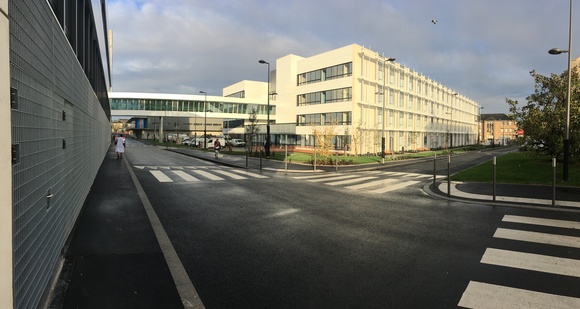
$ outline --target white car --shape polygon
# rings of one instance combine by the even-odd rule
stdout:
[[[245,146],[246,143],[243,140],[239,139],[232,139],[229,141],[232,146],[237,147],[241,147]]]

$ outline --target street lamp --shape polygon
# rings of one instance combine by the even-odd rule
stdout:
[[[382,125],[381,146],[381,164],[384,164],[385,160],[385,142],[386,144],[385,137],[385,123],[386,119],[385,112],[385,90],[386,68],[386,62],[391,62],[397,60],[394,58],[385,58],[383,61],[383,75],[382,96]]]
[[[261,64],[267,64],[268,74],[267,102],[267,125],[266,127],[267,129],[265,147],[265,153],[266,157],[270,157],[270,63],[265,61],[266,60],[259,60],[260,65]]]
[[[566,114],[566,122],[564,138],[564,151],[563,174],[563,180],[567,182],[569,174],[568,172],[569,168],[569,156],[570,142],[569,137],[570,117],[571,83],[571,64],[572,42],[572,30],[573,2],[574,1],[570,0],[570,9],[569,32],[569,46],[568,50],[562,50],[558,48],[553,48],[549,50],[549,54],[556,55],[563,53],[568,53],[568,80],[567,91]]]
[[[482,122],[481,131],[481,140],[480,137],[480,130],[478,127],[478,148],[480,143],[484,137],[484,131],[483,122],[481,116],[481,110],[485,108],[480,106],[479,109],[479,122]],[[479,128],[479,125],[478,126]]]
[[[199,93],[203,93],[204,95],[204,149],[207,149],[207,141],[206,143],[207,137],[207,110],[206,106],[207,100],[207,93],[204,91],[199,91]]]

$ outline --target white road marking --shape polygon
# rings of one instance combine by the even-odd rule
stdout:
[[[376,179],[378,177],[370,176],[369,177],[365,177],[350,179],[338,181],[330,182],[324,184],[332,186],[348,184],[359,182],[372,179]]]
[[[150,170],[150,173],[160,182],[173,182],[173,180],[166,175],[161,171],[155,170]]]
[[[494,235],[495,238],[499,238],[522,241],[562,246],[577,248],[580,248],[580,237],[567,236],[527,231],[508,229],[502,228],[498,228]]]
[[[191,175],[183,171],[173,171],[173,173],[180,177],[184,180],[190,182],[198,181],[200,180]]]
[[[262,179],[268,178],[270,177],[259,174],[253,173],[243,170],[235,169],[231,169],[230,171],[238,173],[243,175],[250,176],[250,177]]]
[[[303,176],[291,177],[294,179],[302,179],[307,180],[311,179],[326,178],[332,177],[335,175],[343,175],[341,174],[330,174],[332,175],[326,174],[316,174],[318,175],[313,175]]]
[[[571,297],[551,294],[521,289],[478,282],[474,281],[470,281],[469,285],[463,294],[458,306],[469,308],[495,309],[496,308],[538,308],[567,309],[580,308],[580,299]]]
[[[193,172],[207,178],[211,180],[223,180],[225,179],[218,176],[217,176],[205,171],[192,170],[192,172]]]
[[[357,185],[348,186],[345,188],[355,190],[363,189],[371,187],[380,186],[386,185],[392,183],[397,183],[398,180],[394,179],[383,179],[381,180],[373,181]]]
[[[521,223],[526,224],[547,226],[574,229],[580,229],[580,222],[575,221],[571,221],[550,219],[530,217],[511,215],[505,215],[502,221],[507,222]]]
[[[224,175],[237,180],[247,179],[247,178],[236,174],[225,171],[219,170],[214,170],[214,172]]]
[[[383,188],[374,190],[371,190],[370,193],[374,193],[379,194],[400,189],[405,187],[421,182],[419,181],[405,181],[407,182],[398,183],[392,186],[387,186]]]
[[[580,261],[578,260],[563,258],[527,253],[512,251],[491,248],[487,248],[481,260],[481,263],[535,271],[569,276],[580,277]]]
[[[338,180],[347,179],[358,177],[360,176],[358,175],[346,175],[338,176],[330,175],[325,178],[311,179],[307,179],[307,181],[312,182],[321,182]]]
[[[181,298],[184,308],[204,309],[205,308],[183,265],[172,244],[148,198],[137,178],[134,172],[131,168],[128,160],[124,160],[132,179],[152,227],[157,240],[173,279],[177,290]]]

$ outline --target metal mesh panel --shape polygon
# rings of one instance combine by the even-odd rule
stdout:
[[[16,308],[36,308],[50,280],[63,246],[75,222],[110,143],[110,130],[109,121],[66,38],[46,1],[16,1],[9,1],[10,51],[10,65],[11,87],[18,90],[19,107],[11,111],[12,142],[19,145],[19,162],[13,165],[13,208],[14,304]],[[47,198],[48,194],[53,194],[53,198]]]

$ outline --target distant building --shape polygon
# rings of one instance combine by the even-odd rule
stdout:
[[[333,142],[336,149],[345,150],[355,154],[380,153],[383,137],[386,151],[392,152],[461,146],[477,143],[478,131],[479,104],[463,95],[429,78],[362,46],[354,44],[306,58],[289,54],[275,61],[275,68],[269,72],[270,86],[263,82],[241,81],[223,88],[223,97],[192,95],[121,93],[111,92],[113,115],[135,115],[135,119],[143,115],[142,126],[135,125],[138,136],[145,138],[160,129],[167,130],[167,122],[175,123],[170,117],[194,117],[198,119],[187,123],[198,123],[206,103],[212,109],[211,118],[224,120],[223,132],[232,136],[242,136],[250,107],[256,107],[261,136],[260,140],[265,139],[268,94],[270,98],[271,141],[273,145],[288,144],[298,146],[313,147],[315,143],[313,129],[317,128],[332,127],[336,135]],[[189,129],[190,135],[192,127],[180,126],[181,130]],[[139,135],[140,130],[148,134]]]
[[[80,0],[72,1],[58,0],[36,1],[9,0],[0,2],[0,100],[0,131],[0,195],[2,199],[0,206],[0,308],[41,308],[53,278],[58,269],[63,247],[73,228],[101,164],[111,144],[110,109],[107,93],[110,81],[109,74],[106,29],[106,10],[104,0]]]
[[[360,45],[353,44],[306,58],[294,55],[288,55],[276,60],[275,67],[270,74],[272,98],[271,103],[276,106],[275,126],[272,127],[272,142],[276,144],[283,143],[285,133],[294,133],[297,137],[296,145],[313,146],[315,142],[312,133],[314,127],[333,126],[337,135],[334,142],[336,149],[343,149],[347,145],[352,152],[360,153],[380,153],[382,138],[385,137],[385,149],[393,152],[397,151],[476,144],[479,104],[449,88],[427,77]],[[243,92],[245,85],[241,83],[224,88],[224,95]],[[247,92],[245,98],[252,97]]]
[[[492,144],[505,146],[510,145],[516,141],[518,133],[517,123],[509,118],[506,114],[481,114],[480,132],[482,137],[482,144],[487,145],[492,145]]]

